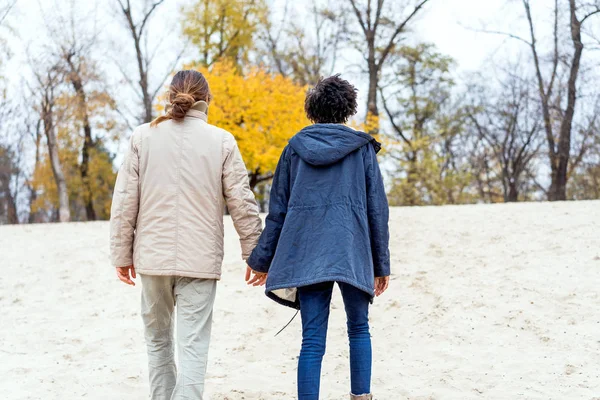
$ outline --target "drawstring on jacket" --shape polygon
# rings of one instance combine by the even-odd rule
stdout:
[[[290,321],[274,336],[276,337],[282,332],[291,324],[298,314],[299,312],[299,310],[298,309]]]

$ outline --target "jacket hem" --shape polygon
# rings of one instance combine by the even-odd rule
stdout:
[[[284,289],[296,288],[327,282],[339,282],[351,285],[365,292],[371,296],[371,303],[373,302],[374,294],[374,288],[372,288],[342,276],[330,276],[324,277],[301,281],[296,283],[278,284],[280,285],[267,286],[266,291],[267,297],[282,305],[299,310],[300,306],[297,294],[296,297],[296,301],[292,302],[279,297],[273,293],[275,290]]]
[[[133,258],[133,257],[130,259],[125,259],[115,260],[111,261],[111,263],[114,268],[125,267],[134,265]]]
[[[267,291],[266,293],[267,297],[279,304],[288,307],[298,310],[300,310],[300,305],[297,296],[296,297],[296,301],[294,302],[289,301],[281,298],[274,294],[273,292]]]
[[[135,268],[136,273],[145,275],[158,276],[177,276],[195,278],[204,279],[208,279],[221,280],[221,274],[214,273],[198,272],[186,271],[171,269],[151,270],[153,269],[143,269]]]

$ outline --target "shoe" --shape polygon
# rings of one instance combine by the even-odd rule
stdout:
[[[373,400],[373,395],[371,394],[356,395],[350,394],[350,400]]]

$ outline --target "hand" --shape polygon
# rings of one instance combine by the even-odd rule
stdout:
[[[135,286],[135,282],[131,279],[132,278],[135,279],[136,277],[136,273],[133,265],[129,266],[123,267],[117,267],[116,269],[118,278],[123,282],[129,285]],[[130,278],[130,272],[132,277]]]
[[[262,286],[265,285],[267,278],[268,274],[255,271],[249,266],[247,266],[247,269],[245,279],[248,285],[258,286]],[[252,277],[251,279],[251,275],[253,275]]]
[[[385,277],[376,277],[375,280],[375,295],[378,297],[386,291],[389,285],[390,277],[391,276],[387,276]]]

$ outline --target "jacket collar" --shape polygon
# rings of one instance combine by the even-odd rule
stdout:
[[[198,118],[206,122],[207,122],[208,118],[207,114],[208,112],[208,106],[207,102],[203,101],[199,101],[195,103],[194,104],[188,112],[187,111],[186,117]]]

